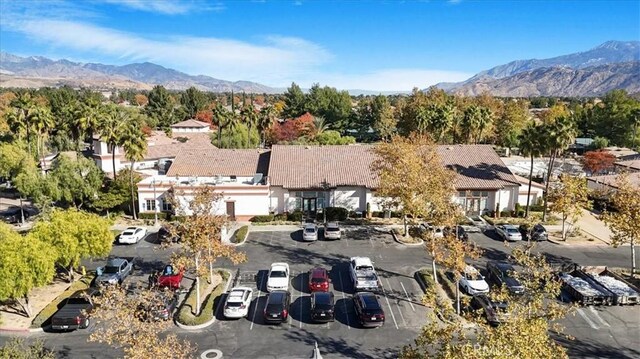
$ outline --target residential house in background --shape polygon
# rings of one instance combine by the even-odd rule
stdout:
[[[519,193],[517,203],[524,207],[527,203],[527,196],[529,193],[529,179],[518,175],[514,175],[520,185],[519,189]],[[544,194],[544,185],[539,183],[535,181],[531,181],[531,192],[529,200],[529,205],[536,205],[537,201],[542,199]]]

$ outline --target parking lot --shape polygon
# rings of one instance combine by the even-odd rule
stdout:
[[[255,291],[247,319],[228,320],[223,317],[221,308],[216,314],[217,321],[200,336],[213,335],[224,354],[234,358],[289,357],[302,357],[307,356],[315,341],[325,357],[356,357],[367,358],[396,357],[398,349],[404,345],[412,343],[420,329],[426,322],[427,309],[421,303],[422,291],[412,275],[418,268],[427,264],[425,253],[422,249],[411,249],[396,244],[390,236],[370,230],[347,231],[341,240],[332,241],[302,242],[300,232],[251,232],[246,245],[240,248],[248,254],[248,263],[239,266],[239,272],[234,273],[234,286],[249,286]],[[349,275],[349,261],[350,256],[369,256],[374,262],[384,290],[379,295],[379,300],[385,312],[385,324],[381,329],[362,329],[357,322],[352,300],[353,288]],[[267,299],[266,282],[269,266],[274,262],[287,262],[291,269],[289,290],[292,295],[289,319],[280,325],[266,324],[263,319],[263,310]],[[328,323],[312,323],[310,316],[310,293],[307,286],[309,270],[319,266],[328,269],[331,281],[330,288],[335,296],[335,321]]]

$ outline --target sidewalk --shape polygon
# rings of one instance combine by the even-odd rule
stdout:
[[[575,224],[584,232],[608,244],[612,243],[611,242],[611,238],[613,234],[610,229],[606,226],[604,222],[600,220],[599,215],[584,209],[583,210],[582,216],[577,220]]]

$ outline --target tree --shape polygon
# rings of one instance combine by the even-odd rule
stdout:
[[[532,121],[522,132],[520,139],[520,150],[524,156],[530,156],[530,168],[528,188],[526,208],[525,213],[525,217],[529,217],[529,212],[531,192],[532,179],[534,162],[534,158],[539,156],[543,153],[544,149],[541,137],[542,127],[537,125]]]
[[[116,152],[121,142],[123,130],[122,129],[129,120],[130,120],[127,112],[121,107],[115,105],[111,105],[105,109],[105,116],[103,120],[99,125],[100,136],[103,141],[105,141],[112,155],[112,170],[115,179],[117,176],[117,170],[115,160]]]
[[[640,190],[636,185],[635,187],[631,184],[627,175],[621,175],[616,183],[617,188],[613,194],[611,200],[616,211],[606,212],[603,214],[602,218],[606,225],[609,226],[613,234],[611,245],[616,247],[629,242],[631,254],[631,276],[633,277],[636,272],[636,266],[635,245],[640,238]]]
[[[4,223],[0,223],[0,267],[0,301],[15,300],[21,307],[23,312],[27,317],[31,317],[31,310],[29,300],[29,294],[32,288],[42,286],[49,283],[53,278],[55,274],[54,262],[55,256],[55,250],[45,242],[39,240],[31,235],[24,237],[12,230],[10,226]]]
[[[197,112],[201,111],[206,107],[207,103],[207,99],[206,95],[194,87],[192,86],[185,91],[182,95],[180,99],[182,105],[186,113],[187,118],[194,118]]]
[[[351,98],[347,91],[339,91],[334,88],[326,86],[321,88],[319,84],[314,84],[306,97],[306,110],[314,116],[320,116],[324,118],[328,126],[343,133],[347,128],[351,113]]]
[[[103,187],[101,192],[98,195],[91,203],[91,207],[100,212],[106,211],[107,216],[109,216],[109,211],[112,209],[123,206],[128,206],[132,214],[134,209],[130,208],[132,204],[135,203],[135,198],[132,200],[131,194],[136,192],[137,187],[132,191],[130,180],[131,174],[130,168],[124,168],[119,171],[118,178],[107,182],[106,186]],[[133,175],[134,177],[133,183],[137,183],[142,179],[140,175],[134,171]]]
[[[172,260],[177,266],[186,268],[191,267],[196,270],[196,313],[200,313],[201,306],[199,277],[207,272],[202,266],[202,260],[208,262],[210,280],[213,282],[213,263],[219,258],[228,258],[235,264],[246,261],[246,254],[237,251],[236,247],[222,242],[221,232],[227,221],[226,215],[216,214],[216,209],[222,198],[220,194],[215,192],[215,187],[206,185],[195,190],[190,200],[183,201],[178,198],[185,198],[183,193],[177,193],[172,190],[173,195],[170,199],[177,215],[186,217],[184,220],[173,224],[172,233],[177,235],[181,238],[183,245],[181,252],[177,252]]]
[[[597,150],[599,151],[590,151],[585,153],[582,159],[583,168],[592,175],[596,175],[613,169],[616,158],[614,155],[609,152],[605,151]]]
[[[145,106],[148,102],[148,97],[143,94],[136,94],[135,97],[135,104],[141,107]]]
[[[272,106],[265,106],[260,111],[258,120],[257,127],[259,133],[261,146],[265,144],[265,133],[270,129],[273,124],[275,120],[276,113],[276,109]]]
[[[96,323],[96,328],[89,337],[88,341],[104,343],[123,349],[124,357],[134,359],[161,358],[187,359],[192,358],[195,349],[187,340],[181,340],[173,333],[167,334],[163,333],[172,325],[171,321],[156,321],[147,319],[147,312],[164,306],[169,297],[175,294],[169,291],[157,292],[152,290],[137,288],[130,292],[123,288],[116,286],[102,288],[101,295],[94,298],[96,304],[90,318]]]
[[[551,210],[562,214],[562,239],[566,241],[566,235],[567,229],[565,225],[568,219],[573,223],[579,218],[583,208],[590,209],[592,204],[588,198],[588,190],[585,178],[578,177],[565,174],[560,177],[560,182],[552,189],[548,195],[548,199],[552,202]]]
[[[547,152],[549,159],[548,168],[545,181],[545,191],[542,222],[546,221],[548,196],[549,191],[549,187],[555,161],[560,154],[564,152],[573,141],[575,137],[575,129],[573,121],[568,117],[558,117],[553,122],[545,123],[541,136],[545,139],[543,146]]]
[[[55,354],[51,351],[45,348],[42,340],[38,339],[33,344],[27,345],[22,338],[11,338],[4,346],[0,348],[0,358],[7,359],[55,359]]]
[[[85,134],[90,138],[91,148],[93,151],[93,136],[96,129],[101,128],[102,123],[105,119],[106,115],[106,111],[105,107],[97,96],[91,93],[87,93],[81,101],[79,105],[75,110],[74,120],[72,126],[77,132],[78,142]]]
[[[592,148],[595,150],[599,150],[609,146],[609,141],[607,138],[596,136],[590,146]]]
[[[10,130],[19,135],[18,138],[22,138],[23,133],[26,133],[26,138],[28,145],[28,150],[29,154],[32,154],[31,137],[33,117],[35,116],[35,109],[36,105],[29,92],[20,92],[17,96],[11,103],[12,110],[8,113],[7,120]]]
[[[82,259],[94,257],[103,257],[110,253],[113,243],[113,236],[110,230],[111,222],[94,214],[74,209],[62,210],[54,209],[46,218],[37,222],[28,235],[50,245],[55,254],[54,263],[67,270],[70,281],[74,281],[74,270],[80,263]]]
[[[123,130],[121,137],[121,144],[126,159],[131,163],[129,172],[131,196],[131,206],[133,218],[137,219],[136,203],[135,198],[137,188],[134,188],[134,168],[135,162],[141,160],[144,156],[147,150],[147,143],[145,134],[142,131],[140,122],[130,121]]]
[[[31,166],[35,166],[35,164],[30,156],[23,148],[16,144],[12,143],[0,143],[0,177],[3,177],[12,180],[26,167]]]
[[[355,144],[356,142],[354,137],[350,136],[341,136],[338,131],[330,130],[326,130],[328,131],[324,131],[315,137],[314,141],[321,145],[340,145]]]
[[[252,139],[251,133],[253,128],[257,126],[259,120],[259,116],[252,104],[243,106],[241,110],[240,115],[244,124],[246,125],[248,129],[247,133],[249,134],[247,137],[246,148],[252,148],[252,143],[251,139]]]
[[[169,128],[172,124],[176,122],[177,113],[175,101],[171,95],[163,86],[157,85],[148,93],[148,102],[144,110],[145,114],[156,121],[159,128],[165,130]]]
[[[474,132],[478,129],[482,120],[483,115],[480,107],[475,105],[471,105],[465,109],[460,126],[464,136],[464,142],[468,144],[472,142]]]
[[[517,147],[517,141],[518,137],[525,126],[529,117],[527,102],[523,101],[509,100],[504,105],[501,115],[496,117],[495,123],[496,143],[507,148]]]
[[[306,112],[306,100],[305,95],[302,91],[300,87],[293,81],[291,85],[287,90],[284,95],[284,107],[282,113],[283,117],[287,119],[295,118],[302,115]]]
[[[103,173],[97,166],[93,160],[80,156],[76,158],[71,158],[65,155],[59,155],[54,161],[46,180],[50,184],[48,194],[51,199],[57,201],[61,201],[65,204],[70,204],[79,209],[96,198],[102,185],[103,179]]]

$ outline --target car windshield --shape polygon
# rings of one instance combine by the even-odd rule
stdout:
[[[67,303],[68,304],[86,304],[90,302],[86,299],[81,297],[77,297],[75,298],[68,298]]]
[[[118,267],[114,266],[106,266],[104,270],[104,273],[109,274],[113,274],[118,273],[119,269]]]
[[[366,309],[373,310],[381,309],[380,308],[378,301],[372,296],[364,296],[363,299]]]
[[[125,231],[121,234],[124,235],[131,235],[135,232],[131,231]]]
[[[306,233],[311,234],[315,233],[315,229],[313,228],[306,228],[305,231]]]
[[[466,273],[465,274],[465,278],[468,280],[481,280],[482,278],[478,272],[468,272]]]
[[[326,281],[324,278],[313,278],[311,279],[312,283],[322,283]]]
[[[227,302],[227,307],[240,307],[242,304],[242,302]]]
[[[515,228],[506,228],[506,231],[510,234],[517,234],[520,232]]]
[[[331,232],[338,232],[340,229],[337,227],[328,227],[327,226],[326,231]]]
[[[270,304],[266,306],[266,312],[271,313],[276,312],[280,312],[282,309],[282,304],[278,304]]]
[[[286,277],[286,273],[283,271],[272,271],[270,277],[275,278],[284,278]]]

